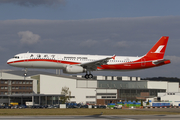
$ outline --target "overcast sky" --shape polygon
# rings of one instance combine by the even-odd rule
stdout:
[[[0,0],[0,52],[1,56],[0,63],[0,69],[11,69],[15,70],[17,69],[6,64],[7,60],[16,54],[26,52],[61,53],[90,54],[111,55],[115,54],[121,56],[141,56],[147,53],[151,48],[159,39],[160,37],[165,35],[170,37],[166,51],[165,58],[167,59],[171,59],[171,64],[159,67],[130,72],[93,72],[94,75],[112,75],[121,76],[126,75],[130,76],[151,77],[157,77],[161,76],[172,77],[180,77],[180,36],[179,38],[180,30],[180,0]]]

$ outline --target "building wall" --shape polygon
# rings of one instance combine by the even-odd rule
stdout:
[[[158,81],[159,82],[155,81],[147,81],[147,88],[150,89],[167,89],[167,86],[168,82],[164,82]]]
[[[167,92],[179,92],[179,83],[173,82],[172,83],[168,82],[168,87]]]
[[[5,73],[1,72],[0,74],[0,78],[3,79],[22,79],[23,81],[24,77],[25,76],[20,76],[7,73]]]
[[[69,89],[71,92],[71,96],[75,96],[75,98],[71,98],[71,102],[75,102],[80,103],[78,102],[84,103],[88,103],[97,101],[96,100],[95,96],[96,94],[95,88],[78,88],[77,85],[77,80],[72,78],[59,77],[55,76],[41,75],[40,76],[40,94],[60,94],[62,89],[62,87],[69,87]]]
[[[37,94],[37,80],[33,80],[33,93],[36,94]]]
[[[179,92],[179,83],[177,82],[169,82],[155,81],[148,81],[147,85],[148,87],[148,89],[166,89],[166,92]]]
[[[161,97],[161,101],[164,101],[169,100],[170,103],[174,106],[179,106],[180,102],[180,96],[176,95],[166,95],[168,96],[163,96]]]
[[[32,78],[20,76],[7,73],[0,72],[0,94],[3,95],[19,94],[30,94],[34,93],[34,90],[37,91],[36,88],[37,90],[37,83],[35,79],[30,79]]]
[[[100,99],[117,99],[117,89],[98,89],[96,90],[97,94],[96,92],[97,96],[97,100]]]
[[[97,81],[95,80],[76,80],[76,87],[79,88],[97,88]]]
[[[98,80],[97,83],[97,88],[102,89],[146,89],[147,87],[147,81],[128,81],[114,80],[109,81],[111,80]]]

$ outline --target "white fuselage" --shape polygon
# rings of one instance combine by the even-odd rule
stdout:
[[[12,58],[7,61],[8,64],[16,67],[31,68],[38,68],[55,69],[63,69],[68,65],[73,65],[91,62],[94,61],[108,57],[112,57],[111,56],[95,55],[88,55],[70,54],[57,54],[39,53],[21,53],[23,54],[18,54],[16,55]],[[107,65],[121,64],[126,63],[132,62],[137,60],[141,58],[139,57],[138,57],[120,56],[116,56],[116,58],[114,59],[109,60],[107,63]]]

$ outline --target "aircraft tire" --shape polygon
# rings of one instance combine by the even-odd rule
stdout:
[[[87,74],[86,73],[84,77],[87,79],[89,78],[89,75]]]
[[[93,78],[93,75],[91,74],[88,75],[89,78]]]

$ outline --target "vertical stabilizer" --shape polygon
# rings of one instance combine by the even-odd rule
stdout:
[[[156,60],[163,59],[165,52],[169,37],[170,36],[162,36],[159,40],[151,49],[143,58],[145,58],[147,60]]]

